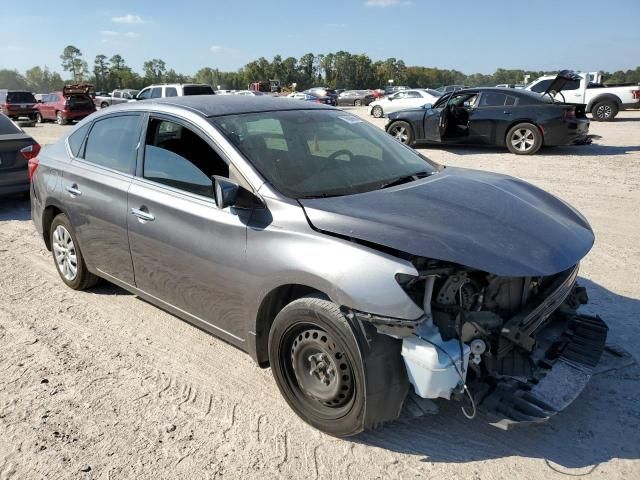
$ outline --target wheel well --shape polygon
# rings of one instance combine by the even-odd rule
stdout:
[[[260,366],[264,368],[269,367],[268,350],[268,342],[270,329],[278,313],[287,305],[293,301],[311,294],[319,294],[328,298],[326,294],[312,287],[298,284],[287,284],[276,288],[267,294],[261,303],[257,314],[255,331],[256,337],[256,358]]]
[[[594,106],[598,103],[605,101],[611,101],[616,104],[619,109],[622,104],[620,98],[613,94],[607,93],[609,94],[604,94],[597,96],[590,101],[587,107],[587,112],[592,112]]]
[[[51,205],[46,207],[43,213],[42,223],[43,231],[43,238],[46,246],[49,251],[51,250],[51,245],[49,232],[50,232],[51,225],[53,220],[58,214],[63,213],[58,207]]]

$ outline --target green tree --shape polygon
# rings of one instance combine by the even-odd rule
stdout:
[[[150,59],[152,60],[145,61],[143,65],[144,78],[146,82],[151,83],[163,83],[166,72],[166,64],[163,60],[159,59]],[[174,75],[175,77],[175,70]]]
[[[110,66],[108,61],[106,55],[100,54],[95,57],[94,61],[94,65],[93,72],[95,79],[95,84],[96,90],[102,90],[108,88],[109,76],[109,70]]]
[[[0,85],[2,88],[13,89],[28,89],[29,87],[28,83],[25,77],[16,70],[1,69],[0,72]]]
[[[65,71],[71,72],[73,81],[76,82],[82,82],[88,74],[88,67],[86,61],[83,60],[81,51],[76,47],[72,45],[68,45],[60,56],[62,62],[62,66]]]

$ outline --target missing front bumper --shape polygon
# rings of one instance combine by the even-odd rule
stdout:
[[[525,382],[513,379],[500,380],[493,391],[482,400],[479,408],[490,417],[493,425],[506,430],[516,425],[544,422],[573,402],[583,390],[589,381],[600,359],[605,346],[608,327],[598,316],[575,315],[570,320],[565,335],[570,337],[559,357],[551,364],[542,365],[533,378]]]

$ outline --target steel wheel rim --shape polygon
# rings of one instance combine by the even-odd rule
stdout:
[[[535,137],[534,133],[531,129],[527,128],[520,128],[513,133],[511,137],[511,145],[517,150],[521,152],[525,152],[532,149],[535,143]]]
[[[355,400],[355,391],[354,376],[350,358],[342,351],[329,333],[312,324],[299,324],[287,333],[283,346],[283,359],[284,373],[288,380],[292,394],[309,409],[319,416],[328,419],[334,419],[346,415],[351,409]]]
[[[608,105],[601,105],[598,109],[597,113],[599,118],[609,118],[612,113],[612,108]]]
[[[72,238],[68,230],[63,225],[58,225],[53,233],[53,240],[52,245],[54,257],[58,270],[67,281],[72,281],[77,277],[78,263],[76,249]]]
[[[409,138],[408,131],[406,127],[394,127],[392,133],[395,138],[402,143],[407,143]]]

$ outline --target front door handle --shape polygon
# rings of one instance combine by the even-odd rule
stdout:
[[[130,213],[137,217],[139,219],[145,221],[154,221],[155,219],[154,215],[148,212],[141,209],[130,208]]]
[[[509,111],[503,111],[503,114],[510,115],[513,113]]]
[[[78,188],[77,184],[72,184],[74,185],[67,186],[66,189],[69,194],[73,197],[80,196],[82,193]]]

